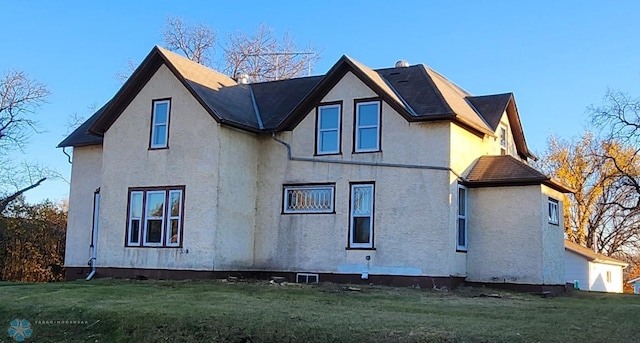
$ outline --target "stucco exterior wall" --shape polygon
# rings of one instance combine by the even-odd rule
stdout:
[[[543,238],[541,220],[541,188],[538,184],[531,186],[475,188],[469,190],[469,240],[467,258],[468,280],[476,282],[499,282],[529,284],[540,284],[544,283],[542,250]]]
[[[164,65],[154,75],[105,134],[102,176],[100,230],[98,242],[97,266],[204,270],[212,269],[214,264],[217,215],[215,210],[217,206],[218,175],[220,143],[219,138],[220,127]],[[128,187],[174,186],[185,185],[184,205],[183,248],[159,248],[125,247],[128,193]],[[152,99],[171,98],[168,149],[149,150],[149,141]]]
[[[219,184],[215,194],[218,203],[215,233],[215,270],[241,270],[250,268],[253,263],[254,241],[254,234],[256,215],[256,196],[258,159],[257,136],[253,134],[221,126],[219,132],[219,165],[215,166],[218,173]]]
[[[95,190],[101,186],[102,152],[102,145],[92,145],[94,146],[77,147],[73,149],[73,153],[71,177],[71,190],[69,196],[69,210],[66,237],[65,260],[65,266],[72,267],[86,267],[91,255],[90,248],[93,223],[93,210],[94,194]]]
[[[267,137],[260,137],[260,158],[258,170],[259,177],[257,203],[255,269],[320,272],[413,275],[450,276],[451,272],[451,251],[455,251],[455,243],[452,239],[449,214],[450,204],[449,190],[451,186],[448,170],[436,170],[327,163],[321,160],[342,160],[372,163],[402,163],[447,167],[448,163],[448,148],[441,143],[449,140],[449,123],[409,123],[384,102],[382,107],[381,142],[382,152],[353,154],[354,99],[370,98],[377,95],[349,72],[324,98],[321,102],[343,101],[342,116],[342,155],[316,156],[319,162],[288,161],[285,146]],[[350,212],[350,182],[364,182],[375,181],[374,250],[347,249]],[[282,214],[283,184],[335,183],[335,214]],[[316,114],[313,109],[292,132],[279,133],[278,138],[290,144],[293,157],[314,158],[314,147]]]
[[[542,184],[541,187],[541,224],[542,232],[543,284],[565,284],[564,244],[564,217],[563,194]],[[558,201],[558,225],[549,223],[548,210],[549,197]]]

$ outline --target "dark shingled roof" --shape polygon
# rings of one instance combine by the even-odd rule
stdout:
[[[88,119],[77,128],[68,136],[61,142],[59,143],[57,147],[81,146],[102,144],[102,137],[94,135],[88,133],[88,129],[93,123],[102,113],[106,107],[110,103],[108,102],[104,105],[97,111]]]
[[[354,74],[408,121],[453,120],[480,134],[494,134],[502,114],[509,105],[510,120],[518,117],[511,94],[474,97],[433,70],[423,65],[373,70],[346,56],[342,56],[325,75],[251,84],[238,84],[231,78],[160,47],[155,47],[114,97],[59,145],[60,147],[99,144],[103,141],[96,135],[102,135],[119,116],[151,77],[164,64],[216,121],[245,130],[258,133],[293,129],[348,71]],[[514,137],[519,154],[525,158],[530,156],[522,132],[515,130]],[[512,127],[519,128],[519,124]]]
[[[467,98],[478,112],[483,116],[486,121],[494,131],[496,130],[511,98],[514,96],[511,92],[503,94],[480,96],[469,96]]]
[[[414,66],[390,68],[376,70],[402,97],[406,102],[414,111],[416,116],[433,116],[454,115],[453,111],[448,105],[429,76],[427,74],[423,65],[412,65]]]
[[[248,85],[239,85],[228,87],[222,87],[216,90],[197,83],[187,79],[186,81],[212,111],[215,112],[222,121],[234,123],[247,127],[255,128],[259,128],[258,120],[252,103],[251,92]]]
[[[547,180],[548,177],[535,169],[523,163],[510,155],[503,155],[499,156],[484,156],[480,157],[467,175],[466,179],[469,183],[480,182],[484,183],[497,182],[532,181],[540,181]]]
[[[264,129],[268,131],[275,130],[282,121],[316,85],[322,78],[322,76],[314,76],[312,77],[306,77],[268,82],[256,83],[250,85],[253,91],[257,107],[259,108],[259,113],[263,121]]]
[[[465,178],[465,184],[470,187],[510,186],[515,185],[527,185],[542,184],[564,193],[572,193],[574,191],[555,180],[510,155],[501,155],[499,156],[482,156],[478,158]]]

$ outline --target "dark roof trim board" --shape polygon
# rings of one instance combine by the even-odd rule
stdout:
[[[574,193],[576,191],[542,173],[530,166],[509,155],[491,156],[486,156],[482,156],[475,161],[464,178],[464,184],[470,188],[479,187],[498,187],[513,186],[536,185],[542,184],[563,193]]]
[[[344,54],[334,65],[321,80],[294,108],[277,127],[276,131],[289,131],[296,127],[305,117],[340,80],[350,71],[366,85],[376,93],[395,110],[408,120],[412,121],[411,111],[402,103],[393,98],[391,94],[385,90],[376,82],[359,66],[351,59]]]
[[[117,119],[138,94],[160,67],[164,64],[206,111],[219,123],[227,125],[255,133],[260,132],[259,128],[229,120],[223,117],[199,95],[191,83],[198,84],[196,81],[188,80],[177,69],[173,62],[162,52],[158,46],[155,46],[150,53],[118,92],[93,124],[89,127],[88,131],[93,134],[102,135]],[[206,88],[206,85],[199,85]]]

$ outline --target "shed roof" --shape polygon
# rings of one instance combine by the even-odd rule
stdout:
[[[628,263],[599,253],[597,253],[590,249],[568,240],[565,240],[565,249],[577,254],[585,258],[589,261],[599,263],[609,264],[621,266],[625,269],[628,265]]]

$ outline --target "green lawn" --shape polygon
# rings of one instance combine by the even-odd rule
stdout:
[[[0,324],[4,334],[0,335],[0,342],[14,342],[6,333],[12,319],[25,318],[31,322],[33,333],[28,341],[37,342],[350,342],[612,342],[635,341],[640,337],[640,296],[628,295],[592,294],[576,292],[569,296],[550,298],[485,289],[464,289],[447,292],[420,289],[362,286],[359,291],[349,291],[345,285],[323,284],[318,286],[304,285],[280,285],[263,282],[184,281],[140,281],[101,279],[97,280],[39,284],[0,283]],[[502,298],[482,297],[497,292]]]

